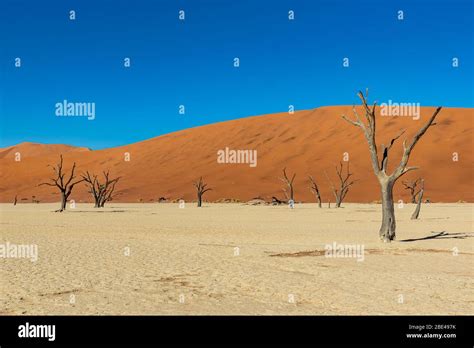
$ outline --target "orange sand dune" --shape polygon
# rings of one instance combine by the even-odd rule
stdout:
[[[60,153],[64,154],[68,152],[75,152],[90,151],[90,149],[83,147],[77,147],[68,145],[60,144],[43,144],[28,142],[24,142],[17,145],[11,146],[6,148],[0,149],[0,159],[11,159],[16,157],[15,153],[20,153],[20,158],[33,157],[37,157],[49,155],[56,155]]]
[[[352,116],[351,106],[336,106],[296,112],[292,114],[282,113],[241,119],[184,130],[122,147],[93,151],[61,145],[22,144],[0,150],[0,164],[2,180],[0,184],[0,202],[12,202],[16,194],[21,199],[30,201],[33,195],[42,202],[58,201],[59,194],[50,186],[36,186],[49,177],[53,171],[47,165],[56,163],[59,153],[63,153],[67,169],[76,161],[79,172],[87,170],[99,173],[108,168],[113,175],[123,176],[117,187],[117,201],[125,202],[155,201],[160,197],[189,200],[196,199],[192,182],[202,175],[212,189],[204,198],[211,201],[223,198],[231,198],[245,201],[259,196],[269,200],[273,196],[284,198],[280,179],[282,170],[286,166],[289,174],[296,172],[295,197],[297,201],[313,202],[314,198],[309,190],[307,176],[312,174],[320,185],[323,201],[335,201],[323,172],[326,171],[332,180],[336,182],[335,165],[342,160],[345,151],[349,154],[353,178],[358,179],[345,198],[349,202],[370,202],[379,199],[378,185],[372,171],[366,142],[360,130],[341,119],[342,113]],[[425,197],[434,202],[474,201],[472,139],[474,109],[460,108],[444,108],[438,116],[436,126],[431,127],[415,148],[409,164],[421,168],[406,175],[405,180],[420,176],[425,179]],[[408,117],[378,117],[378,144],[386,143],[403,128],[408,129],[404,136],[410,138],[432,114],[434,108],[424,107],[419,121]],[[253,168],[246,164],[217,164],[217,151],[227,148],[238,150],[257,150],[258,156],[257,166]],[[79,201],[92,201],[84,185],[79,184],[70,198]],[[389,165],[390,170],[400,160],[401,146],[400,140],[391,150]],[[395,188],[395,199],[408,201],[408,194],[399,181]],[[15,161],[15,152],[21,152],[21,161]],[[125,161],[125,152],[130,153],[130,161]],[[457,153],[458,161],[453,161],[453,153]]]

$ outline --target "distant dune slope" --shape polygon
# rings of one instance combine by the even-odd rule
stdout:
[[[22,144],[0,150],[0,202],[12,202],[16,194],[19,200],[30,201],[33,195],[42,202],[58,201],[59,195],[54,188],[37,185],[51,176],[52,170],[47,165],[56,163],[61,152],[64,156],[67,169],[76,161],[79,172],[86,170],[98,173],[108,168],[114,176],[123,176],[117,187],[117,201],[132,202],[156,200],[160,197],[196,199],[192,182],[202,175],[212,189],[204,198],[211,201],[223,198],[231,198],[245,201],[259,196],[269,200],[273,196],[284,198],[280,179],[284,166],[290,174],[296,172],[295,197],[297,201],[314,202],[314,197],[309,190],[307,177],[310,173],[319,184],[324,202],[335,202],[323,171],[336,183],[335,165],[348,153],[354,178],[358,180],[351,188],[346,198],[347,202],[371,202],[379,199],[378,185],[372,171],[366,142],[360,130],[341,119],[341,114],[352,116],[351,106],[335,106],[295,112],[294,114],[282,113],[246,118],[184,130],[125,146],[97,151],[60,145]],[[473,186],[473,125],[474,109],[460,108],[443,108],[437,119],[437,125],[430,128],[417,145],[408,164],[421,168],[406,175],[405,180],[420,176],[425,179],[425,197],[434,202],[474,201]],[[418,121],[408,117],[377,117],[378,145],[385,144],[403,128],[408,129],[404,136],[408,139],[421,127],[435,109],[425,106]],[[217,164],[217,150],[226,149],[258,150],[258,165],[254,169],[247,164]],[[390,171],[400,160],[402,140],[391,149],[389,164]],[[77,201],[91,201],[84,184],[79,184],[71,197]],[[409,195],[399,180],[395,188],[395,199],[407,202]],[[21,161],[15,161],[15,152],[21,152]],[[130,161],[124,161],[126,151],[130,154]],[[459,161],[453,161],[456,152]]]
[[[5,148],[0,149],[0,159],[15,159],[15,154],[20,152],[20,159],[25,158],[40,157],[50,155],[56,155],[60,153],[64,154],[68,152],[78,152],[91,151],[87,148],[83,147],[77,147],[68,145],[60,144],[44,144],[28,142],[23,142],[23,143]]]

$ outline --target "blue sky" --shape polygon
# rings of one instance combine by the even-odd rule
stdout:
[[[344,1],[340,0],[136,0],[132,1],[112,0],[41,1],[1,0],[0,8],[0,146],[4,147],[25,141],[72,144],[96,149],[127,144],[185,128],[255,115],[287,111],[290,103],[298,110],[321,106],[357,103],[356,91],[367,87],[378,101],[416,102],[430,106],[474,107],[473,65],[473,2],[469,0],[385,0]],[[73,102],[95,102],[96,119],[55,117],[55,103],[66,100]],[[131,68],[124,68],[124,57],[131,57]],[[452,68],[452,57],[459,58],[459,68]],[[185,21],[178,21],[178,12],[185,10]],[[76,10],[76,20],[69,20],[69,10]],[[288,10],[294,10],[295,20],[288,21]],[[185,105],[186,115],[179,114],[178,105]],[[233,67],[234,57],[240,58],[240,68]],[[15,67],[15,57],[21,57],[22,67]],[[397,20],[398,10],[404,11],[404,20]],[[349,58],[349,68],[342,67],[344,57]]]

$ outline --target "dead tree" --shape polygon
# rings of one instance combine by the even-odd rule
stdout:
[[[420,190],[416,191],[417,187],[420,183],[422,181],[421,178],[417,178],[416,180],[408,181],[402,181],[402,183],[405,187],[406,190],[409,190],[411,198],[411,203],[416,203],[416,197],[417,197]]]
[[[274,196],[272,196],[272,199],[271,204],[274,205],[280,205],[285,203],[285,202],[281,200]]]
[[[283,170],[283,178],[279,178],[288,186],[289,194],[286,188],[283,188],[283,192],[284,192],[286,197],[288,201],[291,200],[294,202],[294,191],[293,184],[296,174],[297,173],[294,173],[291,180],[288,177],[286,173],[286,166]]]
[[[68,179],[65,178],[67,174],[63,170],[63,158],[61,153],[60,158],[60,162],[55,166],[51,166],[54,172],[55,177],[51,178],[51,182],[45,182],[38,185],[39,186],[44,185],[56,187],[58,188],[61,194],[61,206],[59,210],[56,210],[56,212],[63,212],[66,208],[66,204],[68,199],[71,194],[73,187],[77,184],[83,181],[84,179],[74,181],[75,177],[74,175],[76,166],[76,163],[74,162]]]
[[[115,187],[117,183],[121,177],[118,177],[112,180],[109,176],[109,171],[103,173],[105,181],[106,182],[102,185],[103,189],[103,192],[101,197],[100,198],[99,203],[99,207],[104,207],[105,203],[112,200],[114,196],[113,194],[114,194]]]
[[[90,190],[88,192],[92,194],[95,203],[94,208],[98,208],[99,206],[101,191],[101,186],[98,181],[97,176],[97,175],[90,174],[87,170],[85,173],[81,175],[86,184],[85,186]]]
[[[382,158],[379,162],[378,149],[376,143],[376,118],[375,116],[376,102],[371,107],[367,104],[368,90],[365,95],[359,91],[358,95],[362,102],[367,123],[363,122],[353,106],[353,110],[356,120],[353,120],[343,115],[343,119],[362,130],[368,143],[372,167],[381,187],[382,203],[382,224],[379,231],[379,237],[385,242],[389,242],[395,239],[396,235],[396,224],[394,212],[393,193],[393,188],[395,183],[401,176],[410,171],[419,167],[406,167],[411,153],[416,144],[425,133],[430,126],[434,125],[434,120],[443,107],[438,107],[431,117],[426,123],[414,136],[411,141],[407,144],[406,139],[403,143],[403,154],[400,162],[390,175],[386,173],[387,169],[388,159],[389,152],[394,143],[404,132],[403,130],[391,140],[388,146],[381,145]]]
[[[421,187],[419,191],[418,192],[418,200],[416,208],[411,217],[412,220],[418,219],[419,214],[420,212],[422,200],[424,192],[424,181],[425,180],[421,179]]]
[[[311,175],[309,175],[310,185],[310,191],[315,195],[318,202],[319,209],[320,208],[322,208],[322,204],[320,192],[317,184]]]
[[[86,173],[82,174],[82,178],[86,183],[86,185],[89,189],[89,193],[91,193],[94,199],[95,203],[94,208],[103,208],[106,202],[112,200],[113,194],[115,187],[116,183],[119,181],[120,177],[113,179],[109,178],[109,171],[103,172],[104,178],[104,182],[101,182],[98,178],[98,176],[90,173],[87,170]]]
[[[333,183],[328,177],[326,172],[324,172],[326,177],[330,184],[336,201],[336,208],[340,207],[349,190],[349,187],[354,184],[356,180],[349,181],[349,180],[353,173],[350,173],[349,161],[348,163],[347,161],[346,172],[344,175],[343,173],[343,164],[344,163],[340,162],[340,166],[336,166],[336,171],[339,181],[339,186],[338,190]]]
[[[15,195],[14,201],[13,205],[16,206],[17,204],[17,195]]]
[[[202,205],[202,197],[205,192],[212,190],[211,188],[206,188],[207,186],[208,185],[204,183],[202,179],[202,177],[200,177],[199,181],[195,182],[194,185],[197,191],[197,207],[201,207]]]

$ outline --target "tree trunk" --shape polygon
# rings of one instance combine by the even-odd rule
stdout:
[[[318,204],[319,208],[322,208],[322,205],[321,198],[318,194]]]
[[[202,196],[198,194],[198,199],[197,206],[200,207],[202,206]]]
[[[336,195],[336,208],[339,208],[341,205],[341,195],[340,193]]]
[[[66,194],[65,192],[61,192],[61,209],[58,211],[61,212],[66,210],[67,200]]]
[[[418,202],[416,208],[411,217],[412,220],[417,219],[418,219],[419,214],[420,212],[423,195],[423,189],[422,187],[418,196]]]
[[[389,180],[383,180],[385,181],[380,181],[382,198],[382,224],[379,231],[379,238],[385,242],[389,242],[395,239],[396,235],[396,224],[394,211],[393,194],[393,189],[394,183]]]

